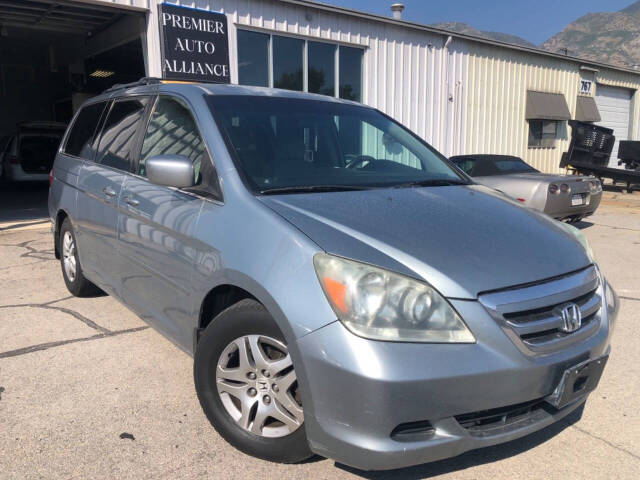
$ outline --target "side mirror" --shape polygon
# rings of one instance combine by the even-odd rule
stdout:
[[[153,184],[182,188],[194,186],[194,170],[192,161],[186,157],[179,155],[172,155],[164,154],[148,158],[145,163],[146,176]]]

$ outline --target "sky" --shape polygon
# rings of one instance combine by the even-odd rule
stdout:
[[[402,19],[423,24],[451,21],[466,23],[478,29],[502,32],[517,35],[537,45],[561,30],[569,23],[583,15],[590,12],[617,11],[633,3],[633,0],[462,0],[320,0],[321,2],[387,16],[391,14],[388,6],[399,1],[406,6]]]

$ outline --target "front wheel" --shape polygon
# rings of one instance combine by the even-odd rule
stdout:
[[[198,343],[194,358],[194,375],[196,391],[202,407],[209,420],[223,438],[238,449],[246,453],[266,460],[283,463],[294,463],[302,461],[312,456],[307,441],[304,426],[304,418],[295,369],[282,335],[272,318],[263,306],[254,300],[243,300],[224,311],[212,320]]]

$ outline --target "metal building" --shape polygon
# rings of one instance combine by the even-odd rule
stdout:
[[[447,155],[470,153],[517,154],[544,172],[557,172],[561,154],[567,148],[570,134],[567,120],[574,118],[598,123],[614,129],[619,140],[639,138],[640,72],[458,34],[403,21],[398,7],[392,16],[384,17],[303,0],[167,0],[163,3],[226,15],[225,41],[228,45],[228,82],[304,90],[353,99],[377,108],[400,121]],[[0,60],[3,76],[1,98],[8,106],[0,116],[0,136],[14,121],[50,118],[65,121],[83,98],[116,81],[125,81],[140,76],[167,76],[165,57],[171,54],[161,34],[160,0],[3,0],[0,11]],[[29,106],[23,99],[37,94],[39,101]],[[32,45],[34,55],[20,54]],[[45,75],[48,88],[42,89]]]

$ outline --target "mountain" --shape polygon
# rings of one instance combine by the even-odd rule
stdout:
[[[497,32],[479,30],[467,24],[460,22],[443,22],[430,25],[432,27],[455,32],[467,35],[475,36],[488,39],[527,47],[536,48],[536,45],[518,36]]]
[[[616,12],[588,13],[568,25],[560,32],[553,36],[541,45],[542,49],[558,53],[562,53],[596,61],[626,67],[640,64],[640,1],[637,1],[627,7]]]
[[[616,12],[587,13],[568,25],[560,32],[554,35],[542,44],[537,46],[518,36],[498,32],[484,31],[479,30],[467,24],[459,22],[447,22],[432,24],[433,27],[502,42],[534,48],[538,48],[556,53],[565,54],[590,60],[629,68],[640,64],[640,0],[638,0],[625,8]]]

